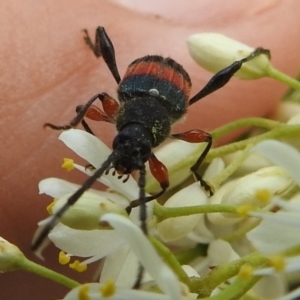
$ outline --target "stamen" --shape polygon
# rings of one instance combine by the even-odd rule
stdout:
[[[247,264],[246,264],[242,266],[239,271],[238,276],[243,279],[246,280],[250,279],[252,277],[253,273],[253,267],[251,265]]]
[[[242,205],[236,208],[236,212],[243,217],[247,217],[249,212],[255,208],[253,206],[249,204],[244,204],[246,205]]]
[[[107,279],[105,283],[99,288],[100,294],[101,292],[102,297],[110,297],[114,295],[116,291],[116,287],[114,281],[111,279]]]
[[[280,272],[284,270],[286,266],[286,263],[284,257],[279,255],[275,255],[269,258],[270,263],[275,270]]]
[[[69,267],[74,270],[78,272],[83,272],[87,270],[87,265],[77,260],[76,260],[71,264],[69,264]]]
[[[47,211],[51,216],[53,213],[52,209],[55,204],[55,203],[59,200],[54,198],[52,202],[52,203],[49,204],[46,208]]]
[[[62,251],[60,251],[59,256],[59,258],[58,259],[60,264],[65,265],[69,263],[71,258],[70,257],[69,255]]]
[[[260,189],[256,191],[256,199],[262,203],[265,203],[266,204],[270,202],[271,198],[271,192],[267,189]]]
[[[90,298],[88,294],[89,292],[89,285],[87,284],[85,284],[81,286],[78,292],[78,300],[90,300]]]
[[[65,158],[62,160],[64,161],[62,165],[62,168],[67,169],[65,170],[70,171],[74,169],[74,161],[73,159]]]

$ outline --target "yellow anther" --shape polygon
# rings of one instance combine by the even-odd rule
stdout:
[[[276,255],[269,257],[269,260],[272,267],[277,271],[279,271],[279,272],[284,270],[286,265],[286,263],[284,257],[279,255]]]
[[[73,159],[65,158],[62,160],[64,161],[62,165],[62,168],[67,169],[65,170],[70,171],[74,169],[74,161]]]
[[[115,294],[116,290],[116,287],[114,281],[111,279],[107,279],[105,283],[101,286],[99,290],[103,298],[104,297],[110,297]]]
[[[69,267],[74,270],[78,272],[83,272],[87,270],[87,265],[78,261],[79,260],[75,260],[72,264],[69,264]]]
[[[58,261],[59,259],[59,263],[63,265],[68,264],[70,261],[70,256],[65,253],[66,252],[60,251]]]
[[[46,208],[47,212],[51,215],[53,214],[52,209],[55,204],[58,200],[57,199],[53,199],[52,203],[49,204]]]
[[[242,205],[236,208],[236,212],[243,217],[249,216],[248,215],[248,213],[253,210],[254,207],[253,206],[249,204],[244,204],[246,205]]]
[[[253,273],[253,268],[252,266],[248,264],[244,264],[240,269],[238,275],[241,278],[245,280],[247,280],[251,278]]]
[[[85,284],[81,286],[78,292],[78,300],[89,300],[91,299],[88,294],[89,292],[89,285],[87,284]]]
[[[256,191],[256,199],[262,203],[269,203],[271,199],[271,192],[267,189],[260,189]]]

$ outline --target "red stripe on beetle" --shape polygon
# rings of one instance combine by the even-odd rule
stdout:
[[[173,68],[165,65],[159,62],[144,62],[142,61],[135,64],[131,64],[128,68],[123,78],[123,81],[127,77],[134,75],[151,75],[165,80],[171,83],[177,87],[177,88],[182,90],[187,98],[189,97],[191,86],[189,82],[185,79],[181,73],[177,71]]]

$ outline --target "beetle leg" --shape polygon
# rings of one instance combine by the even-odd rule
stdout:
[[[149,164],[150,170],[155,179],[159,182],[161,189],[162,190],[153,195],[145,197],[145,203],[153,200],[156,199],[165,193],[166,190],[169,186],[169,182],[168,171],[164,164],[159,161],[153,153],[152,153],[149,159]],[[132,209],[133,208],[139,206],[142,204],[139,198],[130,202],[130,204],[126,209],[126,210],[129,215]]]
[[[96,30],[95,43],[93,43],[86,29],[83,30],[84,34],[84,39],[86,43],[91,49],[94,53],[96,57],[100,57],[102,56],[104,60],[111,72],[117,83],[119,83],[121,80],[118,70],[115,57],[115,53],[113,44],[110,39],[105,30],[104,27],[99,26]]]
[[[59,126],[49,123],[45,123],[43,127],[48,127],[57,130],[67,130],[76,127],[81,122],[86,131],[92,134],[94,134],[90,128],[87,123],[82,119],[86,116],[93,120],[101,121],[105,121],[110,123],[114,123],[114,119],[116,115],[119,108],[118,102],[111,97],[105,93],[100,93],[102,94],[97,94],[90,99],[87,103],[83,105],[77,106],[76,110],[77,114],[70,122],[69,124]],[[103,108],[104,112],[97,108],[93,104],[98,98],[102,103]]]
[[[269,56],[270,56],[270,51],[262,48],[257,48],[248,56],[247,57],[233,63],[229,66],[221,70],[213,76],[205,86],[194,96],[189,100],[189,105],[191,105],[199,100],[203,98],[226,85],[234,74],[241,68],[243,64],[251,60],[257,56],[261,54],[265,54]]]
[[[204,131],[198,129],[194,129],[189,131],[177,134],[173,134],[172,137],[178,139],[192,143],[199,143],[206,142],[207,144],[204,150],[199,157],[195,163],[191,168],[191,170],[193,174],[197,181],[199,181],[206,191],[208,191],[211,197],[213,195],[213,191],[209,185],[201,176],[197,171],[200,166],[203,162],[210,149],[212,146],[212,136],[208,133]]]

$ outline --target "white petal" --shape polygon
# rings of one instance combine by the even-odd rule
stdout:
[[[138,290],[134,290],[121,288],[116,288],[115,294],[109,297],[105,296],[102,296],[99,289],[102,285],[98,283],[91,283],[87,285],[89,286],[89,291],[86,296],[87,296],[89,300],[98,300],[102,299],[107,300],[171,300],[170,296],[154,293]],[[79,286],[68,293],[64,298],[64,300],[77,300],[84,299],[80,295],[80,291],[82,288],[82,286]]]
[[[286,293],[287,287],[284,277],[280,274],[274,274],[269,276],[265,276],[259,280],[259,282],[253,287],[253,291],[259,295],[257,296],[259,296],[265,299],[276,299],[281,296],[282,296]]]
[[[225,164],[222,158],[216,157],[218,158],[213,159],[205,171],[204,176],[203,174],[203,179],[207,181],[211,180],[212,179],[220,173],[225,168]]]
[[[257,151],[261,153],[267,157],[271,161],[275,164],[285,169],[295,181],[300,187],[300,180],[299,171],[297,167],[300,165],[300,155],[298,151],[292,147],[284,143],[278,141],[272,140],[268,140],[260,143],[253,147],[252,151]]]
[[[120,248],[112,254],[107,256],[104,263],[100,278],[100,283],[105,283],[107,279],[112,279],[118,287],[131,288],[135,281],[138,273],[139,263],[137,258],[127,245]]]
[[[100,182],[123,195],[130,200],[134,200],[138,198],[138,189],[137,182],[130,176],[126,182],[124,183],[122,179],[118,179],[118,175],[114,176],[113,177],[112,172],[110,172],[110,173],[106,175],[106,174],[102,175],[98,180]],[[84,167],[80,166],[81,165],[74,164],[75,168],[86,174],[90,176],[94,173]]]
[[[182,265],[182,269],[184,270],[188,277],[195,277],[199,278],[200,276],[195,269],[188,265]]]
[[[72,193],[78,190],[80,186],[80,185],[69,182],[61,179],[55,178],[48,178],[39,182],[39,193],[48,195],[54,198],[59,198],[67,194]]]
[[[283,200],[279,198],[274,198],[272,201],[273,204],[278,206],[282,208],[287,211],[293,212],[297,212],[300,213],[300,198],[298,194],[298,199],[295,197],[294,197],[289,201]]]
[[[218,266],[235,260],[240,258],[238,254],[236,253],[228,242],[221,240],[216,240],[211,242],[208,248],[208,257],[210,258],[212,267],[213,266]]]
[[[248,238],[256,249],[265,255],[279,253],[287,249],[300,244],[300,239],[299,230],[300,224],[299,217],[299,213],[282,212],[278,212],[273,214],[262,214],[263,218],[262,222],[255,228],[246,234]]]
[[[76,184],[57,178],[48,178],[39,182],[39,193],[48,195],[54,198],[60,198],[68,194],[76,192],[81,186],[81,185]],[[127,199],[120,195],[115,193],[100,191],[93,189],[89,189],[89,191],[100,196],[105,197],[113,202],[114,202],[121,205],[122,207],[126,207],[128,204],[128,199]]]
[[[192,232],[188,233],[187,237],[193,241],[199,243],[207,243],[211,242],[214,238],[214,234],[208,229],[204,215],[198,222],[196,226],[193,230]]]
[[[99,259],[106,256],[110,254],[122,245],[125,241],[119,233],[114,230],[78,230],[72,229],[62,224],[58,224],[49,234],[49,239],[54,243],[56,247],[70,254],[82,257],[98,256]]]
[[[158,255],[152,245],[146,237],[139,227],[126,218],[115,214],[105,214],[101,219],[102,221],[106,221],[120,233],[123,237],[130,245],[132,250],[136,255],[142,264],[150,275],[157,283],[164,293],[170,295],[172,300],[182,299],[180,284],[177,279],[175,275],[171,270],[162,260]]]
[[[170,218],[161,222],[157,225],[157,229],[159,234],[163,241],[167,242],[179,239],[183,237],[193,230],[199,221],[205,217],[204,214],[194,214],[196,215],[185,216],[173,218]],[[165,202],[164,207],[186,207],[190,206],[203,205],[207,203],[207,196],[205,192],[201,189],[198,182],[197,182],[181,190],[174,195]]]
[[[110,154],[111,150],[99,139],[93,135],[90,134],[82,130],[76,129],[69,129],[71,130],[64,131],[60,134],[59,139],[65,143],[65,145],[75,152],[78,155],[83,158],[90,163],[95,167],[100,167]]]

